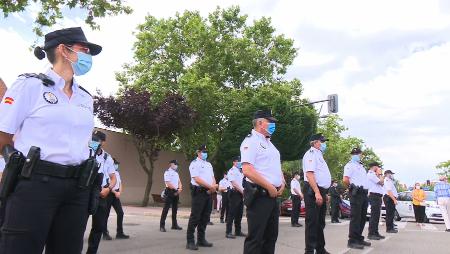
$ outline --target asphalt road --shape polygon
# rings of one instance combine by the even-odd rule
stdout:
[[[207,240],[215,244],[213,248],[202,248],[198,251],[189,251],[185,249],[186,239],[186,232],[189,210],[185,208],[180,210],[179,223],[184,229],[181,231],[170,230],[170,211],[166,225],[167,233],[159,233],[159,216],[160,208],[141,209],[137,211],[133,208],[126,208],[124,231],[132,237],[128,240],[101,241],[99,253],[124,253],[128,254],[149,253],[165,254],[186,253],[214,253],[218,254],[225,253],[242,253],[244,238],[230,239],[225,238],[225,224],[220,224],[216,213],[212,215],[213,225],[207,227]],[[426,224],[422,227],[418,227],[411,219],[397,222],[399,234],[384,234],[385,229],[384,225],[380,225],[380,232],[388,237],[381,241],[371,241],[373,245],[362,250],[350,250],[346,247],[349,221],[344,219],[342,224],[331,224],[329,218],[325,229],[326,241],[326,248],[330,253],[343,254],[364,254],[368,253],[377,254],[395,253],[400,254],[405,253],[430,254],[449,253],[450,233],[444,232],[445,226],[441,223]],[[304,253],[304,228],[291,228],[289,217],[281,217],[276,253]],[[113,211],[109,220],[109,229],[111,233],[115,233],[115,215]],[[85,236],[85,250],[87,246],[87,239],[90,228],[90,220]],[[245,232],[247,227],[245,219],[243,219],[243,231]],[[366,230],[363,235],[368,235]],[[305,220],[301,219],[302,225]]]

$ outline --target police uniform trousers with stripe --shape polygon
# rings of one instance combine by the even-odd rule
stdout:
[[[305,253],[312,254],[316,251],[317,254],[325,253],[325,241],[324,234],[326,211],[326,195],[328,191],[327,189],[319,187],[319,191],[324,201],[319,207],[316,203],[316,200],[314,192],[308,182],[305,182],[303,191],[304,195],[304,199],[306,212],[305,217]]]
[[[243,197],[242,195],[239,191],[231,190],[229,192],[229,200],[228,215],[226,223],[226,232],[227,234],[231,234],[233,222],[234,222],[235,228],[235,233],[238,234],[242,232],[241,229],[241,224],[243,212]]]
[[[161,216],[160,223],[160,227],[165,227],[165,221],[170,207],[172,207],[172,227],[174,227],[178,226],[177,219],[177,212],[178,208],[179,196],[176,192],[178,191],[176,190],[167,188],[165,191],[166,196],[164,202],[165,202]]]
[[[251,205],[247,209],[248,236],[246,238],[244,244],[244,254],[271,254],[275,253],[275,247],[278,236],[279,218],[279,207],[277,199],[266,195],[255,197]]]
[[[111,197],[107,199],[107,215],[105,229],[104,233],[109,233],[107,228],[109,216],[110,214],[111,208],[114,208],[115,211],[117,216],[117,231],[116,229],[117,234],[123,234],[123,222],[124,214],[120,198],[117,198],[114,193],[110,192],[109,196],[111,196]]]
[[[189,219],[187,231],[187,242],[191,243],[195,243],[194,236],[195,229],[197,229],[197,240],[201,241],[205,240],[205,233],[207,225],[210,219],[210,215],[212,211],[212,200],[211,195],[204,190],[200,191],[192,190],[191,193],[192,198],[191,213]]]
[[[89,190],[78,188],[78,179],[72,178],[62,178],[37,174],[33,173],[29,179],[20,179],[17,184],[12,194],[8,197],[7,202],[2,229],[2,236],[0,242],[0,254],[42,254],[45,246],[45,253],[50,254],[57,254],[62,253],[77,254],[81,253],[83,246],[83,238],[88,218],[88,212]]]
[[[97,253],[101,238],[106,228],[108,216],[108,204],[112,198],[110,194],[104,198],[99,198],[99,204],[98,208],[96,212],[92,217],[92,224],[91,229],[88,240],[88,245],[87,254],[93,254]]]
[[[351,216],[349,228],[349,238],[348,243],[358,243],[364,241],[364,236],[361,236],[365,226],[367,213],[368,203],[367,191],[360,191],[355,194],[351,194],[350,198],[351,212]]]

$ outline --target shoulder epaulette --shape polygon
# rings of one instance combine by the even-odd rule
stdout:
[[[54,86],[55,84],[55,82],[48,76],[42,73],[37,74],[35,73],[26,73],[19,75],[19,77],[32,78],[36,78],[41,80],[44,86],[48,87],[50,86]]]
[[[245,137],[251,137],[252,135],[252,133],[250,133]]]
[[[81,86],[78,86],[81,90],[87,93],[88,95],[92,97],[92,96],[86,89]]]

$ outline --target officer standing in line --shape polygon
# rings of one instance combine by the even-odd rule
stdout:
[[[269,253],[274,253],[279,229],[279,206],[276,198],[281,195],[285,187],[285,182],[281,167],[281,160],[280,153],[270,140],[276,128],[275,124],[276,120],[269,111],[258,110],[254,115],[253,124],[253,129],[249,135],[245,138],[240,147],[241,155],[241,161],[243,164],[243,172],[246,178],[244,185],[244,189],[245,203],[247,207],[248,235],[244,243],[244,254]]]
[[[124,214],[120,198],[123,188],[122,180],[120,176],[119,162],[114,158],[113,159],[115,171],[116,183],[113,189],[111,190],[112,198],[111,204],[108,204],[107,211],[107,216],[105,230],[103,234],[103,240],[113,240],[111,236],[110,236],[107,228],[108,220],[110,213],[111,207],[113,207],[116,213],[117,217],[117,222],[116,239],[129,239],[130,237],[124,233],[123,228],[123,222]],[[105,235],[109,236],[109,239],[107,238],[105,239]]]
[[[243,193],[244,189],[242,184],[244,176],[242,173],[242,166],[240,161],[240,157],[236,157],[233,161],[233,167],[229,171],[227,175],[228,179],[232,186],[228,193],[229,199],[229,209],[227,221],[226,226],[226,237],[233,239],[237,236],[245,237],[246,235],[241,230],[241,223],[243,212]],[[231,235],[233,221],[235,226],[235,235]]]
[[[302,225],[298,222],[301,206],[301,200],[303,199],[303,195],[301,191],[300,183],[299,181],[300,177],[299,173],[295,173],[293,179],[292,179],[290,184],[291,192],[292,208],[291,217],[291,226],[294,227],[300,227],[304,226]]]
[[[7,91],[0,105],[0,150],[5,151],[8,146],[25,155],[31,150],[36,157],[29,161],[26,169],[14,187],[16,191],[6,197],[6,211],[0,246],[0,254],[17,254],[42,253],[45,244],[46,253],[63,253],[70,254],[81,253],[83,245],[83,237],[87,222],[90,189],[81,187],[81,175],[96,170],[94,166],[88,169],[88,164],[90,151],[88,145],[94,127],[93,100],[90,94],[76,82],[73,76],[86,74],[92,66],[92,56],[99,54],[102,50],[101,46],[88,42],[81,28],[77,27],[54,31],[45,35],[45,43],[43,47],[35,47],[34,54],[39,59],[46,57],[53,66],[44,74],[23,74]],[[13,164],[8,164],[4,174],[11,171]],[[12,152],[7,154],[14,157],[19,152]],[[14,143],[11,138],[15,135]],[[32,149],[33,146],[41,149]]]
[[[394,228],[394,219],[397,202],[398,193],[393,180],[393,175],[394,173],[390,170],[386,170],[384,173],[385,177],[384,186],[385,194],[383,198],[384,203],[386,208],[386,232],[389,233],[398,233],[398,230]]]
[[[222,202],[220,213],[220,222],[223,223],[224,223],[224,215],[225,217],[225,221],[229,220],[228,219],[229,199],[229,194],[228,192],[231,188],[231,184],[229,180],[228,181],[227,173],[225,173],[223,178],[224,179],[220,180],[218,189],[221,194],[222,198],[221,202]]]
[[[325,240],[323,231],[325,227],[326,205],[326,196],[331,183],[331,177],[329,169],[323,157],[323,154],[326,149],[326,141],[328,141],[321,133],[313,135],[310,139],[311,148],[304,154],[302,161],[305,181],[303,194],[305,199],[306,216],[305,221],[305,253],[308,254],[316,252],[318,254],[325,254],[330,253],[325,250]]]
[[[207,160],[208,155],[205,145],[201,145],[197,151],[197,158],[193,161],[191,163],[189,168],[191,177],[191,183],[192,199],[191,212],[188,224],[187,235],[187,243],[186,248],[192,250],[198,250],[198,246],[203,247],[211,247],[214,245],[208,242],[205,237],[207,225],[209,221],[212,208],[212,201],[211,194],[215,192],[218,186],[215,179],[212,165]],[[195,243],[194,234],[196,228],[197,230],[197,244]]]
[[[341,201],[341,196],[337,188],[338,188],[338,185],[336,180],[332,180],[332,184],[330,188],[329,189],[330,200],[331,206],[331,223],[340,223],[339,218],[339,209],[340,211],[339,205]]]
[[[377,162],[373,162],[369,164],[369,171],[367,175],[369,182],[369,202],[371,206],[371,214],[369,224],[369,228],[368,239],[373,240],[380,240],[386,238],[380,234],[378,229],[381,211],[382,199],[384,191],[383,187],[384,183],[384,179],[380,171],[380,166]]]
[[[179,196],[182,190],[182,186],[177,169],[178,171],[178,164],[177,160],[171,160],[169,163],[169,168],[165,171],[164,176],[164,180],[166,188],[165,191],[165,202],[164,207],[162,211],[160,222],[160,232],[166,232],[165,225],[165,221],[170,207],[172,207],[172,225],[171,229],[176,230],[182,230],[182,228],[178,225],[177,220],[177,212],[178,208]]]
[[[111,155],[107,153],[104,149],[100,148],[97,153],[96,159],[100,166],[98,173],[102,173],[104,177],[101,185],[102,189],[100,193],[99,205],[96,213],[92,217],[92,224],[91,229],[88,240],[88,245],[87,254],[93,254],[97,253],[98,247],[104,231],[106,230],[107,221],[108,217],[108,204],[112,202],[112,198],[113,198],[110,194],[112,190],[116,184],[116,180],[114,164],[113,160]],[[102,146],[106,143],[106,134],[97,130],[92,133],[92,141],[100,141]]]
[[[353,148],[351,152],[351,161],[346,164],[344,168],[343,180],[344,186],[350,186],[349,188],[351,211],[351,219],[349,227],[349,238],[347,246],[354,249],[362,249],[366,246],[371,246],[371,243],[364,240],[364,236],[362,236],[366,221],[368,202],[368,192],[369,184],[366,171],[364,167],[361,163],[361,156],[362,152],[360,148]]]

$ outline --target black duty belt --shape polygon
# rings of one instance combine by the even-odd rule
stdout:
[[[83,168],[83,164],[75,166],[69,166],[42,160],[38,160],[33,171],[37,174],[45,175],[63,178],[78,178]]]
[[[378,197],[382,197],[384,195],[379,193],[370,192],[371,193],[368,195],[373,195]]]
[[[254,183],[248,182],[248,181],[246,182],[252,186],[252,187],[257,188],[259,196],[265,197],[264,196],[270,197],[269,193],[270,192],[266,190],[266,189],[261,186]],[[280,189],[280,187],[275,187],[278,192]]]

